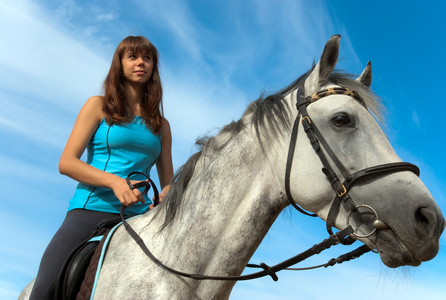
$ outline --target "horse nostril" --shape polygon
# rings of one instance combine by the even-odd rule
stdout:
[[[415,213],[415,217],[417,232],[422,235],[429,235],[433,234],[432,230],[436,229],[435,228],[435,225],[436,217],[434,212],[429,209],[425,207],[420,207]]]
[[[425,214],[426,208],[422,207],[423,208],[419,208],[416,212],[415,217],[418,223],[420,222],[423,223],[429,223],[429,221],[426,215]]]

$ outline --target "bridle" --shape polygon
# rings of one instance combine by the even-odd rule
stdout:
[[[379,218],[377,213],[370,205],[356,205],[349,195],[349,191],[359,179],[388,175],[397,172],[410,171],[419,176],[419,168],[411,163],[402,162],[390,163],[363,169],[351,174],[347,170],[337,157],[311,119],[307,111],[307,106],[320,99],[332,95],[347,95],[352,97],[362,105],[365,106],[358,93],[348,88],[336,87],[319,91],[307,97],[304,96],[303,88],[298,89],[296,106],[298,113],[293,126],[288,153],[285,176],[285,188],[288,199],[293,207],[302,213],[314,217],[318,215],[307,212],[296,204],[291,194],[290,184],[291,170],[297,139],[299,120],[301,120],[304,129],[315,151],[323,164],[322,170],[334,191],[336,195],[329,211],[326,222],[327,230],[330,235],[327,239],[305,251],[285,261],[273,266],[269,266],[264,263],[257,265],[248,265],[248,267],[262,268],[262,271],[246,275],[236,276],[212,276],[182,272],[165,265],[154,256],[141,238],[126,221],[124,215],[125,207],[121,206],[121,220],[126,230],[144,252],[155,264],[171,273],[196,280],[210,280],[231,281],[248,280],[263,277],[269,275],[275,281],[279,280],[275,272],[286,269],[291,270],[301,270],[332,266],[358,257],[372,250],[365,245],[319,266],[298,269],[289,267],[296,264],[337,244],[351,244],[356,240],[349,235],[359,238],[369,237],[379,229],[383,229],[386,225]],[[341,202],[348,212],[348,223],[352,215],[361,215],[358,209],[364,207],[372,211],[375,216],[374,228],[370,233],[363,235],[356,233],[350,225],[334,234],[332,228],[340,209]],[[146,174],[142,174],[150,180],[140,184],[131,184],[127,177],[127,180],[130,189],[144,187],[146,193],[151,184],[153,186],[155,195],[159,195],[156,187]],[[342,184],[322,149],[323,148],[344,178]]]
[[[379,165],[363,169],[351,174],[338,158],[312,120],[307,111],[308,106],[318,100],[331,95],[346,95],[351,97],[367,109],[366,105],[357,92],[348,88],[338,87],[324,89],[306,97],[303,86],[297,90],[296,106],[298,114],[293,125],[287,160],[285,176],[285,188],[288,200],[290,201],[291,205],[303,214],[315,217],[317,215],[307,212],[297,205],[292,196],[290,187],[291,171],[296,143],[299,123],[299,119],[313,148],[323,165],[322,171],[325,175],[335,193],[335,197],[329,210],[326,222],[327,230],[330,235],[333,234],[332,226],[333,227],[337,216],[340,210],[341,202],[348,213],[347,223],[353,214],[360,215],[359,208],[362,207],[368,209],[375,215],[374,228],[370,233],[364,234],[360,234],[351,229],[351,235],[358,238],[365,238],[370,236],[375,233],[377,229],[382,229],[387,226],[384,222],[380,220],[376,211],[371,206],[363,204],[357,205],[352,199],[349,194],[350,190],[359,179],[368,179],[404,171],[410,171],[419,176],[420,172],[418,167],[410,163],[404,162],[398,162]],[[342,184],[329,161],[326,155],[327,153],[333,163],[334,163],[344,179]],[[351,244],[355,239],[349,238],[340,242],[344,244]]]

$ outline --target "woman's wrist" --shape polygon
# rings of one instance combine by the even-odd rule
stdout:
[[[170,185],[167,185],[162,188],[161,193],[163,193],[167,194],[168,193],[170,189]]]
[[[120,181],[125,181],[125,179],[115,174],[110,173],[106,173],[104,177],[105,182],[104,186],[112,190],[119,187],[123,183]]]

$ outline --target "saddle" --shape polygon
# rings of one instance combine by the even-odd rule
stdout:
[[[56,288],[55,300],[89,299],[91,294],[91,290],[93,286],[98,263],[102,251],[102,247],[107,236],[111,229],[121,222],[120,218],[115,219],[102,220],[98,225],[97,228],[88,241],[80,245],[74,250],[72,252],[65,262],[60,272],[58,282]],[[82,291],[80,292],[82,285]]]

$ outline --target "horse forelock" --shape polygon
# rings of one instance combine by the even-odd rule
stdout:
[[[339,71],[335,71],[330,74],[329,81],[335,84],[345,88],[349,88],[357,92],[367,108],[370,113],[381,123],[383,123],[384,119],[384,114],[385,110],[380,98],[368,87],[360,82],[355,80],[355,76],[344,72]]]
[[[291,91],[303,87],[305,80],[314,68],[314,66],[287,87],[276,93],[266,96],[263,92],[260,97],[249,105],[240,120],[232,122],[222,128],[216,136],[204,136],[196,140],[196,144],[198,151],[190,157],[186,163],[178,169],[172,181],[170,191],[166,197],[164,205],[155,213],[157,214],[164,210],[165,218],[161,230],[165,228],[174,218],[178,210],[182,205],[183,196],[193,175],[197,163],[203,154],[211,151],[217,153],[226,146],[227,143],[247,126],[246,122],[249,120],[255,129],[260,144],[262,144],[262,138],[267,139],[275,136],[279,136],[284,132],[288,132],[287,128],[291,129],[291,113],[290,108],[284,97]],[[355,90],[364,102],[369,111],[381,122],[383,118],[383,107],[379,99],[368,87],[353,79],[354,77],[348,73],[337,71],[333,71],[329,77],[329,81],[344,88],[349,88]]]

